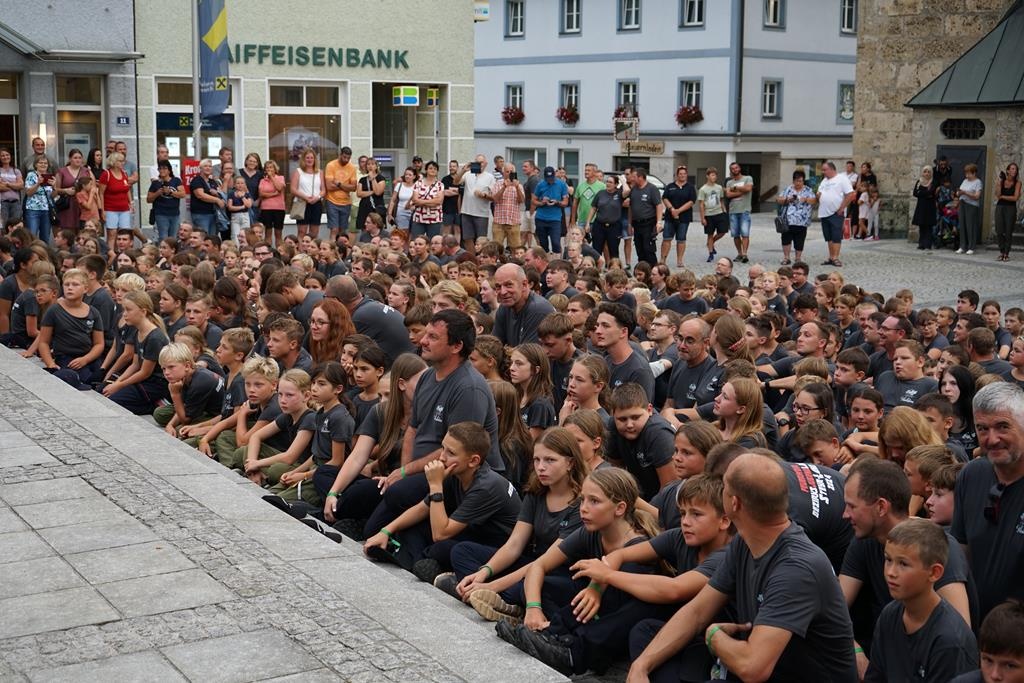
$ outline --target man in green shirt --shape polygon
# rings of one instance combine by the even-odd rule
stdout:
[[[745,264],[749,261],[747,254],[749,247],[751,224],[751,193],[753,189],[753,181],[751,177],[743,174],[740,164],[733,162],[729,168],[731,177],[727,180],[725,193],[729,201],[729,211],[730,232],[737,250],[737,261]]]
[[[706,171],[706,183],[698,190],[697,201],[704,232],[707,237],[708,263],[713,262],[716,255],[715,243],[726,235],[729,230],[729,219],[725,212],[724,204],[725,192],[721,185],[717,185],[717,168],[709,167]]]
[[[587,163],[584,168],[584,180],[575,191],[570,222],[583,228],[587,232],[587,221],[592,203],[598,192],[604,190],[604,183],[598,177],[598,168],[596,164]]]

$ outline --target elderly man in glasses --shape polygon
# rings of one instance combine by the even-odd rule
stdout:
[[[1013,383],[1001,382],[989,385],[978,391],[973,400],[974,419],[982,456],[968,463],[958,478],[954,495],[954,511],[951,533],[966,549],[972,574],[977,584],[981,618],[1007,598],[1024,598],[1024,462],[1024,391]]]

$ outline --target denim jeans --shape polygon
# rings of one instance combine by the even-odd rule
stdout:
[[[538,245],[544,248],[550,253],[561,253],[560,241],[561,237],[561,222],[558,220],[548,221],[550,220],[535,219],[536,234]],[[550,248],[548,245],[550,240]]]
[[[205,213],[195,214],[193,213],[191,217],[193,226],[197,229],[201,230],[210,235],[216,227],[216,213],[203,214]]]
[[[168,215],[154,214],[155,226],[157,230],[158,239],[161,240],[167,237],[177,237],[180,221],[180,215]]]
[[[339,228],[344,231],[348,231],[351,212],[352,207],[351,204],[345,205],[336,205],[329,201],[325,201],[326,208],[328,229],[335,229]],[[361,228],[364,226],[357,226]]]
[[[26,229],[34,236],[47,243],[50,241],[50,233],[49,210],[43,210],[29,209],[24,212],[24,221]]]

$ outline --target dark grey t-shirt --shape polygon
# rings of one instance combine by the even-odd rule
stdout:
[[[277,416],[274,421],[280,431],[277,435],[267,440],[267,444],[283,452],[289,448],[300,430],[315,433],[316,429],[316,413],[312,410],[305,411],[297,420],[293,420],[288,414],[281,412],[277,405]],[[312,444],[312,439],[304,451],[296,461],[297,464],[304,462],[311,452]],[[269,407],[261,416],[261,421],[270,409]],[[278,404],[275,398],[274,405]]]
[[[91,350],[93,344],[92,335],[95,330],[104,331],[102,316],[95,307],[90,306],[87,315],[82,317],[74,316],[58,303],[53,303],[42,316],[41,327],[51,327],[53,331],[50,346],[53,355],[65,355],[75,357],[83,356]]]
[[[810,540],[825,552],[834,569],[838,573],[853,535],[852,527],[843,517],[845,505],[844,491],[845,477],[835,470],[806,463],[780,463],[786,473],[789,492],[788,516],[802,527]]]
[[[661,203],[661,195],[659,191],[652,183],[648,182],[643,188],[638,187],[633,187],[629,196],[630,204],[630,213],[632,222],[643,221],[648,221],[656,217],[656,209]]]
[[[692,314],[702,315],[708,312],[710,308],[706,300],[702,297],[695,296],[688,300],[684,300],[676,293],[657,302],[657,308],[664,310],[670,310],[685,316]]]
[[[569,377],[570,372],[575,360],[581,356],[581,351],[577,349],[570,360],[565,362],[557,361],[551,361],[552,392],[554,405],[556,412],[560,410],[567,394]]]
[[[999,358],[993,358],[985,361],[979,361],[979,365],[981,365],[985,372],[999,375],[1005,379],[1010,380],[1013,367],[1010,363]]]
[[[544,495],[526,493],[523,498],[518,520],[532,526],[532,538],[523,554],[534,557],[540,557],[556,540],[564,538],[582,526],[579,514],[579,499],[559,511],[549,511]]]
[[[660,486],[657,469],[671,462],[674,446],[674,432],[671,426],[663,417],[656,413],[651,415],[637,438],[631,441],[622,437],[613,426],[610,432],[610,447],[607,452],[609,456],[622,462],[626,470],[636,477],[643,498],[649,501],[658,493]]]
[[[404,317],[395,309],[370,299],[363,299],[352,314],[352,320],[357,332],[367,335],[376,342],[392,362],[400,355],[407,352],[415,352],[404,323]]]
[[[650,540],[651,545],[657,554],[659,558],[675,568],[677,576],[694,569],[706,577],[710,578],[726,555],[724,547],[710,554],[703,562],[698,562],[699,547],[686,545],[682,530],[678,527],[667,530]]]
[[[456,477],[446,477],[443,483],[444,503],[446,511],[452,520],[467,525],[468,535],[477,542],[489,545],[500,546],[507,540],[519,516],[521,505],[520,498],[512,483],[483,463],[467,490],[463,490]],[[429,497],[423,501],[429,506]]]
[[[941,600],[925,623],[911,635],[907,633],[903,621],[905,606],[899,601],[892,601],[883,609],[875,628],[870,660],[864,679],[865,683],[878,683],[892,681],[910,681],[926,683],[945,683],[954,676],[972,671],[977,665],[979,653],[974,634],[960,615],[947,601]]]
[[[899,380],[893,371],[883,373],[875,379],[875,389],[882,394],[884,401],[884,409],[887,413],[897,406],[901,405],[913,407],[917,399],[927,393],[937,391],[938,383],[934,378],[924,377],[914,380]]]
[[[615,224],[621,222],[623,200],[621,190],[617,190],[611,194],[605,189],[597,193],[591,205],[596,211],[594,219],[596,223],[607,224],[605,223]]]
[[[98,311],[103,322],[105,345],[109,348],[113,341],[116,328],[116,304],[109,291],[102,287],[92,294],[84,297],[85,302],[87,303]],[[216,349],[216,344],[210,347]]]
[[[488,464],[497,472],[503,472],[505,467],[500,455],[498,440],[498,426],[493,395],[486,381],[467,360],[443,380],[437,382],[435,369],[430,368],[424,372],[417,384],[412,406],[412,412],[409,425],[416,430],[412,458],[418,459],[439,449],[443,438],[451,425],[466,421],[482,424],[491,436],[491,450],[487,457]]]
[[[554,308],[544,297],[532,291],[524,305],[517,313],[510,306],[500,305],[497,311],[492,334],[508,346],[514,347],[527,342],[539,343],[537,331],[538,325],[549,314],[554,312]]]
[[[186,415],[189,421],[194,421],[204,416],[213,416],[219,414],[223,403],[224,379],[205,368],[197,367],[194,372],[188,385],[183,389],[182,398]]]
[[[717,362],[709,355],[703,362],[690,368],[685,362],[675,364],[670,375],[667,399],[672,399],[674,408],[678,409],[691,408],[697,404],[696,394],[702,378]]]
[[[232,415],[237,407],[243,404],[246,400],[246,396],[244,378],[239,371],[232,380],[227,385],[223,395],[223,400],[220,415],[222,419],[226,419]]]
[[[324,299],[322,291],[313,290],[309,290],[301,303],[291,308],[291,315],[302,324],[304,328],[308,331],[309,327],[309,321],[313,308]]]
[[[609,357],[605,357],[610,373],[609,385],[613,390],[623,384],[631,382],[639,384],[644,390],[649,402],[653,404],[655,397],[655,380],[648,361],[642,354],[634,349],[630,355],[621,364],[614,364]]]
[[[12,305],[9,316],[9,328],[11,333],[18,334],[27,334],[26,317],[36,317],[38,327],[38,319],[40,312],[40,308],[33,289],[29,289],[19,295]]]
[[[742,537],[737,537],[727,546],[725,557],[710,581],[711,588],[731,597],[738,614],[736,622],[770,626],[787,630],[793,634],[776,663],[773,674],[775,680],[854,682],[858,680],[853,649],[853,633],[848,611],[841,590],[826,555],[807,538],[801,527],[794,523],[789,526],[763,555],[755,559]]]
[[[332,455],[333,443],[338,442],[346,444],[346,453],[351,442],[355,426],[353,419],[344,405],[339,404],[326,412],[322,408],[316,413],[315,420],[316,429],[312,443],[312,455],[315,463],[322,464],[330,461]]]

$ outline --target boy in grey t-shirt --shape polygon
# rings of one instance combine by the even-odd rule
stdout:
[[[697,199],[701,220],[707,240],[708,257],[707,262],[712,262],[717,253],[715,249],[715,243],[723,237],[729,231],[729,219],[725,213],[724,202],[725,195],[723,187],[717,184],[717,169],[709,167],[706,172],[706,183],[698,190]]]

